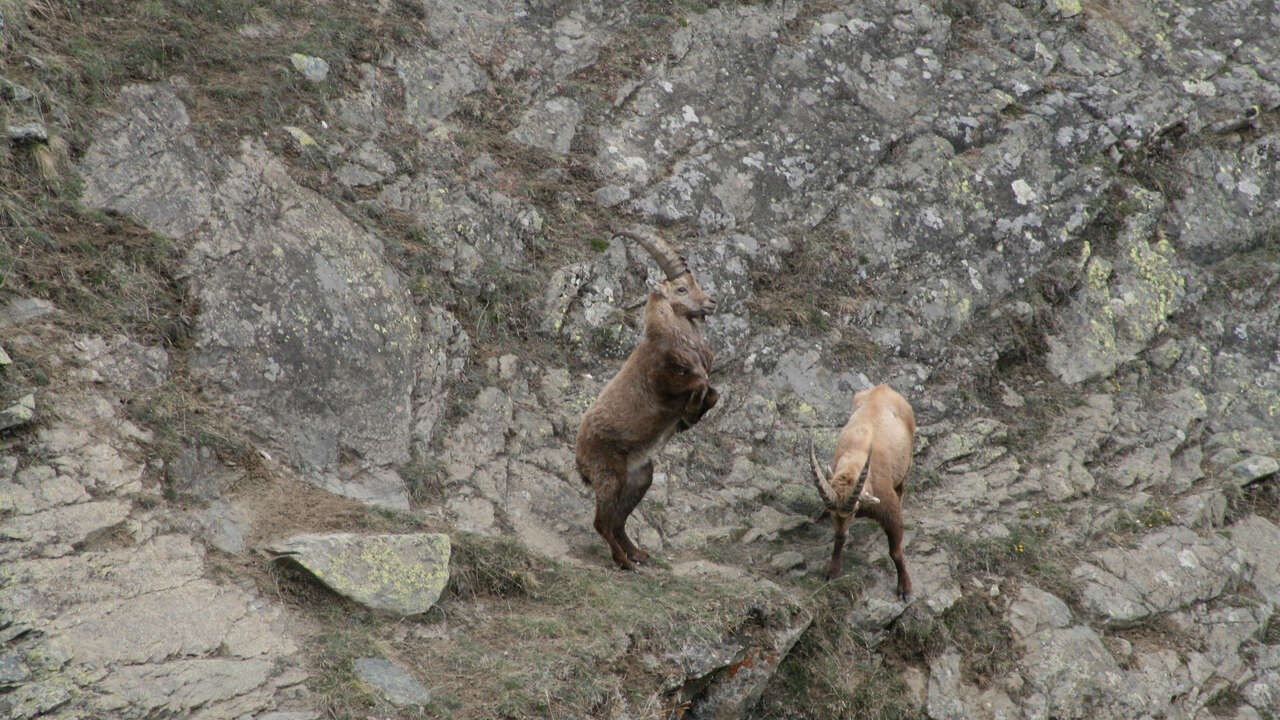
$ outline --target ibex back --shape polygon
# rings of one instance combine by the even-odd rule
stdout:
[[[658,236],[628,229],[617,233],[635,239],[656,259],[668,278],[647,296],[642,340],[584,415],[579,428],[575,449],[576,466],[584,481],[592,487],[596,497],[594,527],[608,545],[614,562],[623,569],[634,570],[634,564],[650,559],[625,533],[625,522],[652,484],[653,457],[676,432],[688,429],[718,402],[718,392],[708,383],[713,357],[696,323],[714,310],[715,302],[699,288],[683,259]]]
[[[905,564],[902,548],[903,527],[902,504],[906,478],[912,461],[915,427],[914,413],[909,403],[897,392],[885,384],[856,392],[850,418],[839,434],[829,481],[818,466],[811,441],[810,460],[815,482],[832,519],[835,545],[825,575],[829,581],[840,573],[849,522],[852,517],[871,517],[880,524],[888,540],[889,552],[897,571],[897,595],[906,603],[913,589]]]

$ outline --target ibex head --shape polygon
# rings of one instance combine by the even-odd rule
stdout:
[[[637,228],[629,228],[616,231],[617,235],[630,238],[638,242],[654,259],[667,277],[656,289],[670,304],[675,315],[692,319],[701,319],[715,311],[715,301],[700,288],[682,256],[667,243],[656,235]]]
[[[814,445],[811,438],[810,443],[810,463],[815,485],[828,511],[833,517],[846,519],[854,515],[861,503],[878,504],[879,499],[867,492],[866,487],[870,465],[865,456],[858,463],[842,463],[852,469],[853,473],[848,472],[847,468],[843,467],[829,480],[820,468],[815,454]],[[836,486],[851,488],[842,498],[836,490]]]

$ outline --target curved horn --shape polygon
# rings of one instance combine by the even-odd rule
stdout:
[[[688,268],[683,257],[666,242],[657,235],[628,228],[615,231],[615,234],[633,239],[637,242],[653,257],[668,279],[673,279],[689,272]]]
[[[837,498],[832,487],[826,477],[819,468],[814,450],[814,444],[811,437],[809,445],[810,464],[814,477],[814,482],[826,506],[830,510],[836,510]]]
[[[857,485],[845,499],[844,503],[841,503],[840,512],[851,514],[856,513],[860,504],[863,499],[866,484],[869,478],[869,470],[871,462],[869,455],[860,474],[860,479]],[[878,503],[879,499],[872,496],[868,496],[864,499]]]

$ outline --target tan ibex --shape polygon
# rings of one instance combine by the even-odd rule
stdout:
[[[841,572],[843,550],[851,517],[870,517],[878,522],[887,537],[890,555],[897,569],[897,595],[904,603],[910,599],[912,584],[904,562],[902,547],[903,527],[901,505],[907,475],[912,461],[915,427],[914,411],[904,397],[885,384],[858,391],[854,396],[851,416],[839,434],[829,482],[819,466],[810,440],[810,461],[815,483],[832,519],[835,544],[825,576],[830,581]]]
[[[617,566],[634,571],[636,562],[646,562],[650,557],[630,540],[623,526],[652,483],[653,457],[675,433],[688,429],[718,402],[718,392],[708,383],[713,357],[696,323],[714,310],[715,301],[700,289],[682,257],[662,239],[650,233],[628,229],[616,233],[634,239],[655,259],[667,278],[649,293],[645,307],[643,336],[616,376],[608,382],[581,420],[575,448],[577,470],[596,495],[595,528],[608,545]]]

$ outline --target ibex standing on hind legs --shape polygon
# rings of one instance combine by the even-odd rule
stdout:
[[[903,526],[901,507],[906,478],[911,464],[916,426],[912,407],[899,393],[885,384],[859,391],[854,395],[852,414],[838,436],[830,481],[819,468],[810,440],[810,461],[815,483],[831,516],[834,530],[834,546],[825,577],[830,581],[840,573],[848,526],[852,516],[874,518],[885,532],[889,546],[889,552],[897,571],[897,595],[904,602],[908,601],[913,588],[904,561],[902,548]]]
[[[708,383],[713,357],[696,323],[714,310],[715,301],[699,288],[684,259],[659,237],[632,229],[616,233],[636,240],[657,261],[667,278],[650,292],[645,306],[643,335],[639,344],[586,412],[578,430],[575,452],[577,470],[596,495],[594,526],[607,543],[617,566],[632,571],[635,563],[648,561],[648,554],[634,545],[625,532],[625,522],[652,484],[653,457],[675,433],[688,429],[716,404],[719,393]]]

